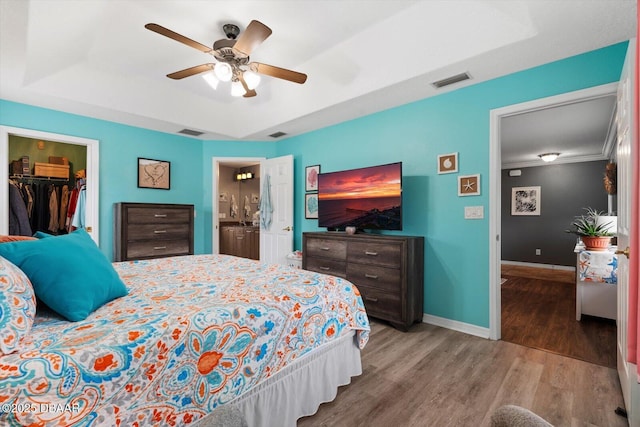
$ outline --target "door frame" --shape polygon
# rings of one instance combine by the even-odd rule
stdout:
[[[86,213],[85,222],[87,226],[87,231],[98,246],[100,232],[99,223],[99,144],[98,140],[29,129],[6,126],[0,126],[0,176],[9,177],[9,160],[9,136],[16,136],[75,145],[85,146],[87,150],[86,157],[86,198]],[[0,200],[4,201],[1,205],[7,206],[6,210],[0,210],[0,234],[8,234],[9,226],[8,204],[9,198],[7,185],[0,185]]]
[[[500,285],[501,269],[501,173],[502,169],[501,154],[501,119],[509,116],[532,112],[602,97],[616,95],[618,83],[616,82],[594,87],[498,108],[490,111],[490,144],[489,203],[490,207],[489,238],[490,243],[489,268],[490,327],[489,338],[493,340],[501,339],[501,289]]]
[[[231,163],[237,163],[239,162],[260,164],[262,160],[267,159],[264,157],[212,157],[212,209],[211,207],[212,217],[211,254],[219,254],[219,206],[218,202],[219,174],[219,166]]]

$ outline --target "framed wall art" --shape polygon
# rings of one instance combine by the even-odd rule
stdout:
[[[318,193],[311,193],[309,194],[305,194],[305,219],[318,219]]]
[[[320,172],[320,165],[315,165],[313,166],[307,166],[305,169],[305,191],[309,192],[310,191],[318,191],[318,176]]]
[[[458,152],[448,154],[438,155],[438,174],[454,173],[458,171]]]
[[[145,188],[170,190],[170,162],[158,160],[142,158],[138,158],[138,188]]]
[[[541,186],[531,186],[529,187],[513,187],[512,190],[511,211],[511,215],[520,216],[526,216],[541,215]]]
[[[472,175],[458,176],[458,196],[471,196],[480,195],[480,174],[476,174]]]

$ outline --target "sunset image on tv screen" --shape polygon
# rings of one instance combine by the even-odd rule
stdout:
[[[361,229],[380,229],[401,230],[402,173],[401,162],[392,164],[321,174],[318,179],[319,226],[339,229],[348,226],[354,226]]]

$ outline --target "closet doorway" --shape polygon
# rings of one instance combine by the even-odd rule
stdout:
[[[86,230],[96,243],[99,245],[99,141],[90,139],[14,127],[0,126],[0,175],[10,177],[9,163],[13,160],[19,160],[10,158],[10,144],[11,140],[30,139],[43,142],[45,148],[47,143],[54,144],[58,143],[82,146],[86,151],[85,167],[86,185],[86,201],[85,224]],[[4,201],[0,206],[0,234],[8,234],[9,228],[9,204],[8,185],[0,185],[0,200]],[[72,173],[78,172],[74,170]]]

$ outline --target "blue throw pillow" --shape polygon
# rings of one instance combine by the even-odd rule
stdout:
[[[111,264],[88,234],[82,228],[69,234],[36,240],[24,241],[0,244],[0,256],[4,257],[19,267],[32,282],[36,296],[54,311],[72,321],[79,321],[84,319],[92,312],[113,299],[127,295],[126,287]]]
[[[54,235],[40,231],[35,231],[37,232],[33,234],[33,237],[39,239],[51,237],[55,237]]]

